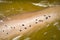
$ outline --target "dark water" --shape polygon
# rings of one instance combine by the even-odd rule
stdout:
[[[48,7],[49,7],[49,5],[55,5],[59,5],[60,4],[60,0],[45,0],[47,1],[43,0],[12,0],[14,1],[10,0],[5,0],[8,2],[3,1],[5,2],[0,2],[0,19],[3,19],[5,17],[18,14],[26,12],[37,11],[38,10],[42,10]],[[60,40],[60,20],[59,20],[55,22],[54,22],[51,24],[46,25],[46,28],[44,28],[40,30],[35,32],[28,35],[26,35],[16,40]],[[39,2],[45,5],[46,7],[42,6],[38,6],[31,4],[34,3],[39,3]],[[40,1],[45,1],[43,2]],[[48,6],[48,2],[49,4]],[[56,25],[55,26],[55,24],[56,24]]]

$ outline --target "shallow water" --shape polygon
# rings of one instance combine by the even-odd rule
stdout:
[[[32,33],[29,35],[24,36],[19,39],[22,40],[28,40],[26,39],[31,40],[60,40],[60,21],[57,21],[51,24],[49,24],[44,28],[36,32]]]
[[[21,0],[20,1],[18,0],[14,1],[10,1],[6,2],[0,2],[0,19],[3,19],[5,17],[14,15],[23,13],[28,12],[40,10],[42,10],[50,6],[47,4],[50,3],[50,5],[53,5],[51,6],[56,5],[58,4],[58,6],[60,1],[58,0],[54,1],[56,0],[51,0],[44,2],[39,1],[41,0],[35,1],[37,0],[32,1],[34,0],[28,0],[30,1],[26,0],[27,1]],[[30,34],[28,34],[24,36],[21,36],[23,37],[16,39],[19,40],[60,40],[60,20],[59,20],[55,22],[54,22],[51,24],[47,24],[45,28],[41,29],[38,31],[36,31]],[[31,3],[42,3],[47,7],[37,5],[37,6]]]

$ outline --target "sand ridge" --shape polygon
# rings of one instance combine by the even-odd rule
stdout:
[[[60,13],[59,11],[60,9],[59,5],[58,7],[54,7],[50,8],[40,11],[29,13],[24,13],[26,14],[12,16],[11,17],[10,16],[11,20],[8,20],[4,21],[4,25],[0,25],[2,26],[0,29],[0,38],[4,39],[4,40],[7,39],[9,40],[10,39],[13,37],[20,35],[22,35],[26,33],[27,34],[29,34],[27,33],[31,31],[34,32],[32,31],[39,29],[37,28],[42,28],[47,24],[45,23],[49,23],[49,24],[56,20],[60,19],[59,18],[58,13],[60,16],[59,12]],[[56,10],[55,11],[55,9],[56,9]],[[4,37],[5,38],[3,38],[3,37]]]

